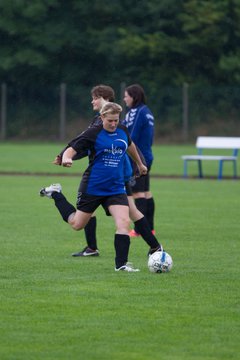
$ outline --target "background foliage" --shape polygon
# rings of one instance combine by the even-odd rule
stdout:
[[[188,83],[193,89],[192,106],[194,121],[199,119],[199,108],[195,104],[201,96],[204,100],[203,104],[207,110],[207,116],[217,121],[228,117],[230,108],[230,117],[236,122],[239,116],[239,106],[235,97],[239,98],[240,68],[239,56],[240,52],[240,2],[236,0],[161,0],[140,1],[136,0],[116,0],[110,4],[103,1],[97,0],[91,2],[75,0],[18,0],[14,1],[0,0],[0,35],[1,39],[0,60],[0,81],[8,84],[8,95],[10,104],[18,110],[13,117],[14,121],[19,116],[20,122],[18,129],[22,127],[23,113],[28,120],[33,121],[32,113],[41,113],[40,120],[44,120],[55,117],[58,110],[52,108],[57,106],[55,100],[58,96],[58,85],[65,82],[68,86],[69,104],[75,114],[79,112],[77,102],[81,96],[81,111],[83,118],[89,114],[89,91],[92,86],[99,83],[106,83],[116,88],[117,98],[120,102],[120,84],[141,83],[145,89],[155,116],[169,122],[168,127],[174,127],[181,117],[182,83]],[[40,111],[35,109],[37,103],[44,104]],[[208,92],[213,86],[214,92]],[[19,103],[28,104],[20,107]],[[227,86],[228,95],[224,92]],[[206,119],[206,113],[201,116]]]

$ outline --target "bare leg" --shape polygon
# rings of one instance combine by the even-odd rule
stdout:
[[[129,212],[129,207],[124,205],[111,205],[110,207],[109,205],[109,211],[110,213],[113,217],[116,225],[116,234],[123,234],[128,235],[130,225]]]
[[[68,219],[68,222],[73,229],[76,230],[80,230],[84,228],[89,221],[92,215],[91,213],[86,213],[79,210],[76,210],[76,212],[71,214]]]

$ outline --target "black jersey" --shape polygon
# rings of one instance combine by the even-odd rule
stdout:
[[[88,128],[96,127],[102,124],[102,121],[100,116],[98,115],[96,115],[93,119],[91,123],[89,124]],[[83,150],[83,151],[78,153],[78,154],[73,157],[73,160],[78,160],[83,158],[89,155],[88,152],[88,150]],[[70,144],[78,140],[82,133],[78,135],[76,137],[70,141],[66,147],[62,150],[58,156],[62,159],[63,154],[66,150],[66,149],[70,147]]]

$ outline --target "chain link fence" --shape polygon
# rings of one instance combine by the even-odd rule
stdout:
[[[25,140],[66,141],[85,129],[94,115],[92,110],[90,93],[91,87],[85,86],[75,88],[68,84],[60,84],[42,91],[38,90],[16,88],[7,84],[1,84],[1,125],[0,130],[1,140]],[[163,87],[159,89],[146,89],[148,104],[155,116],[155,142],[194,142],[197,135],[240,136],[240,88],[219,86],[214,87],[183,84],[181,87]],[[121,83],[116,92],[116,101],[124,105],[122,100],[125,84]],[[123,116],[125,111],[124,107]]]

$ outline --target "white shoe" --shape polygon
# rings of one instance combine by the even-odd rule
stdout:
[[[39,195],[43,197],[44,196],[49,197],[47,198],[52,198],[52,193],[55,192],[61,193],[62,189],[61,185],[59,184],[52,184],[48,187],[42,188],[39,193]]]
[[[141,270],[133,268],[133,265],[132,264],[128,262],[129,263],[127,263],[124,265],[118,268],[115,268],[115,271],[119,271],[134,272],[138,272]]]

